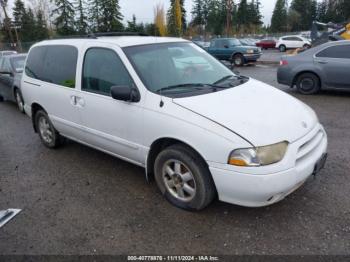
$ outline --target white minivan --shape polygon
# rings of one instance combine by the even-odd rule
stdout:
[[[192,43],[182,39],[132,36],[52,40],[39,43],[31,48],[26,62],[22,85],[26,113],[32,117],[33,126],[45,146],[56,149],[66,137],[145,168],[148,179],[154,177],[162,194],[175,206],[190,210],[200,210],[207,206],[216,197],[225,202],[251,207],[265,206],[278,202],[297,189],[312,175],[318,173],[324,166],[327,155],[327,135],[313,110],[298,100],[275,88],[250,78],[236,75],[204,50]]]

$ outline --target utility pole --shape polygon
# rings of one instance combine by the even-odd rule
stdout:
[[[232,31],[232,16],[233,4],[234,4],[233,0],[226,0],[226,12],[227,10],[226,19],[226,33],[227,37],[229,37]]]
[[[10,38],[11,44],[11,45],[15,43],[11,28],[10,19],[8,16],[6,8],[7,4],[7,1],[9,0],[0,0],[0,4],[3,10],[5,16],[4,23],[5,28],[8,32]]]

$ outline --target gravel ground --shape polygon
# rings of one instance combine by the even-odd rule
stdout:
[[[8,224],[0,230],[0,254],[185,254],[303,254],[350,254],[350,200],[349,196],[350,174],[350,93],[328,92],[313,96],[299,96],[294,91],[276,84],[276,68],[265,66],[239,68],[241,73],[269,83],[301,99],[316,110],[329,135],[329,160],[326,167],[315,180],[311,179],[300,189],[283,201],[270,207],[253,209],[240,207],[216,201],[204,211],[193,213],[180,210],[170,205],[160,196],[154,182],[149,185],[145,180],[143,170],[135,166],[74,142],[69,142],[61,149],[54,151],[45,148],[40,142],[38,137],[32,130],[30,119],[18,112],[13,104],[5,102],[0,104],[0,209],[10,208],[20,208],[24,210]]]

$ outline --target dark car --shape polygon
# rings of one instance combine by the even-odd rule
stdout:
[[[272,39],[264,39],[256,43],[256,47],[257,46],[263,49],[272,49],[270,48],[275,49],[276,47],[276,41]]]
[[[20,111],[24,113],[24,105],[20,87],[22,74],[26,57],[26,54],[20,54],[16,55],[3,56],[0,60],[0,99],[5,100],[16,102]]]
[[[323,89],[345,89],[350,90],[350,41],[339,41],[337,42],[330,42],[307,50],[295,56],[283,56],[278,71],[277,75],[279,83],[293,87],[296,86],[298,91],[303,94],[314,94]]]
[[[218,38],[212,40],[208,49],[207,49],[209,53],[215,57],[220,60],[225,60],[230,62],[236,66],[242,66],[250,62],[255,62],[262,56],[261,51],[258,47],[254,46],[244,46],[238,39],[232,38]]]

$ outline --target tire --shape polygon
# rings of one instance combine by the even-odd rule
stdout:
[[[279,47],[279,51],[282,52],[286,52],[286,46],[284,45],[280,45]]]
[[[302,73],[297,79],[296,84],[298,92],[305,95],[310,95],[318,93],[320,90],[320,81],[318,77],[315,74],[311,73]]]
[[[310,49],[312,47],[310,45],[306,44],[302,47],[305,49]]]
[[[17,87],[14,92],[16,103],[19,111],[24,114],[25,112],[24,107],[24,103],[22,95],[19,89]]]
[[[233,64],[238,67],[244,66],[244,59],[243,55],[239,54],[235,54],[232,58]]]
[[[194,151],[183,145],[173,145],[163,150],[156,158],[154,168],[155,179],[159,189],[163,195],[170,203],[179,208],[192,211],[195,210],[201,210],[208,206],[213,200],[216,194],[216,189],[209,170],[205,162]]]
[[[51,149],[53,149],[59,147],[63,142],[63,138],[57,131],[54,127],[48,116],[46,112],[42,110],[39,110],[35,115],[35,124],[38,131],[39,136],[43,144],[47,147]]]

